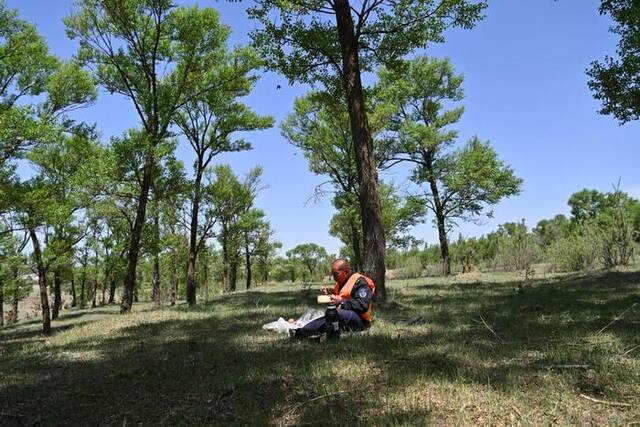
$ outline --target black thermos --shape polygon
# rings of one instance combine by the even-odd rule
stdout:
[[[337,309],[335,304],[330,303],[327,308],[325,312],[326,328],[326,337],[327,341],[335,341],[339,340],[340,336],[340,332],[339,317]]]

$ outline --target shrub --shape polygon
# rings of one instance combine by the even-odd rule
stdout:
[[[412,256],[405,259],[403,263],[401,268],[396,270],[395,277],[399,279],[405,279],[416,278],[421,277],[422,273],[422,264],[421,260],[419,256]]]
[[[588,235],[580,235],[575,233],[567,237],[560,239],[551,244],[547,251],[547,258],[550,265],[550,270],[556,272],[582,271],[592,269],[598,257],[598,244]]]
[[[542,258],[542,252],[540,248],[537,244],[534,236],[529,233],[520,233],[501,240],[498,246],[495,261],[496,268],[506,271],[523,271],[527,274],[532,271],[532,266]]]

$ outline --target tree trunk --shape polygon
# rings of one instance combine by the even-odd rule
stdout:
[[[0,327],[4,327],[4,283],[0,278]]]
[[[265,261],[263,264],[263,272],[262,270],[263,276],[263,283],[265,283],[268,281],[269,273],[269,267],[268,262]]]
[[[222,245],[223,261],[222,265],[223,287],[222,285],[223,290],[228,291],[230,290],[229,279],[229,254],[227,238],[227,228],[224,223],[222,226]]]
[[[139,289],[140,285],[142,282],[142,276],[141,272],[137,272],[136,276],[136,280],[134,283],[133,302],[138,302],[139,300]]]
[[[245,244],[245,252],[246,274],[246,288],[248,291],[251,287],[252,272],[251,269],[251,253],[250,253],[248,244]]]
[[[84,308],[86,304],[86,267],[84,267],[83,270],[81,282],[80,295],[80,308]]]
[[[208,263],[209,261],[208,256],[204,258],[204,273],[203,282],[205,290],[205,301],[209,302],[209,272]]]
[[[373,143],[366,116],[364,97],[361,80],[358,52],[352,17],[348,0],[335,0],[334,3],[339,41],[341,49],[343,72],[343,84],[345,89],[358,173],[361,214],[362,218],[364,254],[363,261],[363,271],[373,279],[377,286],[376,297],[378,301],[384,302],[386,298],[385,283],[385,237],[382,219],[378,188],[378,172],[373,150]]]
[[[231,260],[229,266],[229,290],[233,292],[234,291],[236,291],[237,287],[237,281],[238,257],[235,253]]]
[[[115,293],[117,285],[117,283],[116,279],[112,278],[110,282],[109,296],[108,303],[109,304],[113,304],[115,300]]]
[[[43,335],[50,335],[51,331],[51,323],[48,297],[47,284],[46,270],[42,259],[42,255],[39,242],[34,228],[29,228],[29,232],[33,247],[33,253],[38,275],[38,282],[40,293],[41,305],[43,324]]]
[[[153,302],[155,307],[161,307],[160,294],[160,268],[159,257],[156,253],[154,256],[152,276],[152,296]]]
[[[171,287],[170,302],[171,306],[174,306],[176,304],[177,296],[177,255],[175,249],[172,252],[172,264],[170,272],[170,289]]]
[[[51,316],[52,320],[56,320],[59,316],[59,313],[61,305],[61,277],[60,268],[56,267],[54,271],[54,300],[52,308],[52,314]]]
[[[353,254],[353,258],[351,266],[354,271],[360,272],[362,271],[361,250],[361,240],[359,231],[355,221],[351,221],[350,223],[352,242]]]
[[[444,276],[450,276],[450,260],[446,225],[444,207],[441,201],[433,168],[431,155],[430,153],[426,160],[428,175],[428,179],[433,199],[435,209],[436,221],[438,231],[442,262],[442,272]]]
[[[98,250],[96,245],[95,251],[94,270],[93,292],[92,293],[92,308],[95,308],[97,304],[97,294],[99,278],[98,267],[99,255]],[[105,275],[105,279],[106,281],[106,277]]]
[[[147,204],[153,169],[154,159],[151,148],[146,155],[143,176],[134,225],[132,230],[127,259],[128,264],[127,268],[127,272],[124,283],[123,295],[120,310],[121,314],[130,312],[134,301],[134,291],[136,279],[136,271],[139,253],[142,230],[144,224]]]
[[[94,308],[98,305],[96,303],[97,298],[97,294],[98,282],[97,275],[94,279],[93,288],[92,299],[92,303],[91,307]]]
[[[19,300],[16,293],[13,298],[12,301],[12,309],[13,323],[17,322],[19,318]]]
[[[159,215],[157,205],[154,214],[154,223],[156,235],[156,245],[153,262],[152,281],[152,296],[153,302],[155,307],[160,307],[161,303],[160,298],[160,271],[159,248],[159,242],[160,238],[159,227]],[[156,199],[156,206],[158,202]]]
[[[202,160],[198,158],[197,171],[194,183],[194,193],[192,207],[190,232],[189,249],[186,284],[186,291],[187,303],[191,306],[196,305],[196,283],[195,279],[197,250],[197,240],[199,208],[201,193],[202,165]]]
[[[71,274],[71,294],[72,298],[71,307],[76,307],[77,303],[77,299],[75,285],[75,275],[72,269]]]

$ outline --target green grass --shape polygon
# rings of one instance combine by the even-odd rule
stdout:
[[[150,304],[138,304],[133,315],[118,316],[116,306],[64,312],[61,320],[54,322],[55,336],[42,339],[35,321],[6,328],[0,332],[0,425],[301,425],[376,425],[575,424],[620,425],[640,422],[640,348],[628,352],[640,343],[640,303],[600,333],[601,329],[640,300],[640,272],[627,271],[588,275],[566,275],[539,279],[519,289],[515,276],[504,274],[471,274],[444,279],[428,278],[389,282],[390,304],[376,311],[375,325],[365,333],[345,334],[338,344],[297,342],[260,328],[262,324],[281,317],[293,317],[314,304],[314,293],[294,286],[276,285],[224,296],[191,310],[182,307],[152,311]],[[594,402],[580,395],[629,406],[620,406]],[[409,326],[405,321],[421,315],[423,322]],[[588,365],[570,369],[563,365]]]

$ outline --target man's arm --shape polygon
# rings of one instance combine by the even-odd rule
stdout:
[[[360,277],[354,286],[351,293],[351,299],[342,302],[341,307],[343,309],[352,310],[358,313],[365,313],[368,309],[372,297],[372,293],[365,279]]]

